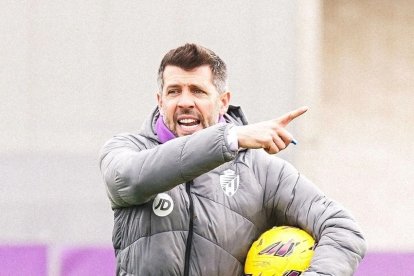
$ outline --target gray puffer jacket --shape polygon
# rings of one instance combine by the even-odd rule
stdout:
[[[117,275],[140,275],[144,276],[177,275],[243,275],[244,262],[249,248],[262,232],[274,226],[289,225],[300,227],[312,235],[318,242],[310,269],[301,275],[330,275],[341,276],[352,275],[366,250],[366,245],[358,225],[344,208],[324,195],[318,188],[286,162],[261,150],[245,150],[237,153],[230,150],[226,140],[227,132],[232,124],[238,125],[247,123],[239,107],[231,106],[225,117],[228,124],[220,123],[185,137],[178,137],[161,145],[155,132],[155,122],[159,115],[158,108],[153,112],[138,135],[125,134],[114,137],[105,144],[101,152],[100,166],[114,213],[113,243],[117,259]]]

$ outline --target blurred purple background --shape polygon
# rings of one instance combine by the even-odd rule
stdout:
[[[88,276],[92,275],[107,276],[111,276],[115,275],[115,259],[112,247],[63,247],[58,250],[57,267],[56,275],[63,276]],[[48,255],[48,247],[43,245],[18,245],[14,246],[9,245],[0,247],[0,253],[1,267],[0,276],[22,275],[41,276],[48,276],[48,268],[50,265]],[[390,252],[379,252],[375,253],[368,253],[359,267],[355,275],[360,276],[395,276],[413,275],[414,271],[414,253]]]

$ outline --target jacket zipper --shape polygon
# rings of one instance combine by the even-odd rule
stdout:
[[[189,276],[190,256],[192,244],[193,228],[193,221],[194,209],[193,202],[190,190],[191,186],[193,183],[193,181],[188,181],[190,182],[186,182],[186,191],[188,195],[189,199],[189,218],[190,216],[189,225],[188,236],[187,238],[185,256],[184,276]]]

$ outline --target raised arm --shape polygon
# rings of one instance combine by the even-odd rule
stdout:
[[[168,190],[179,184],[186,182],[234,158],[236,154],[229,150],[228,144],[225,138],[228,128],[227,124],[218,124],[191,135],[174,139],[162,145],[151,144],[146,138],[129,135],[116,136],[107,142],[101,150],[100,161],[100,168],[107,187],[107,192],[114,208],[142,204],[150,200],[157,194]]]

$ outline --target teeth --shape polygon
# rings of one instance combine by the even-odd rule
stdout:
[[[197,122],[193,119],[182,119],[178,121],[181,123],[187,124]]]

